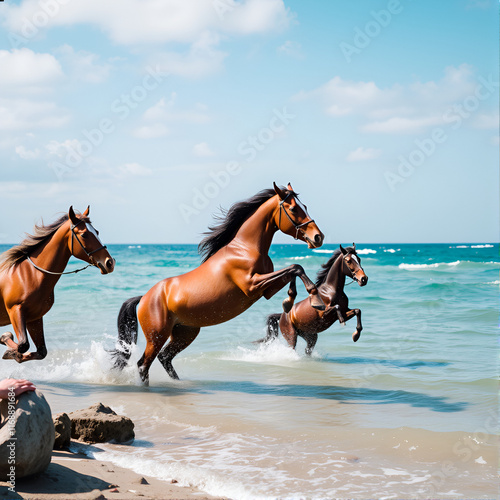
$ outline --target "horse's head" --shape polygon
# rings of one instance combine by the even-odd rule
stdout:
[[[81,217],[77,217],[72,206],[69,209],[68,215],[71,225],[70,229],[69,246],[72,255],[82,260],[99,268],[102,274],[106,274],[111,273],[114,269],[115,261],[110,255],[106,248],[99,239],[99,233],[92,225],[88,217],[90,211],[90,207],[87,208]]]
[[[279,208],[276,213],[275,220],[276,226],[284,233],[290,235],[307,243],[309,248],[319,248],[323,244],[324,236],[312,218],[310,218],[307,212],[307,207],[300,202],[290,183],[288,183],[287,189],[280,189],[274,182],[274,189],[279,198]]]
[[[340,244],[340,249],[342,253],[343,263],[343,270],[345,275],[349,276],[361,286],[365,286],[368,282],[368,278],[365,273],[361,265],[361,260],[356,251],[355,243],[353,243],[353,247],[344,248]]]

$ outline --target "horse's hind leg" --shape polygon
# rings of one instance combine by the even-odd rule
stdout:
[[[283,314],[280,319],[279,326],[283,336],[291,348],[295,349],[297,341],[297,337],[298,333],[294,326],[291,322],[288,316]]]
[[[304,333],[299,331],[298,333],[306,342],[306,346],[305,353],[307,356],[311,356],[313,350],[317,342],[318,338],[318,334],[314,333]]]
[[[178,380],[179,378],[175,370],[172,365],[172,361],[175,356],[190,345],[192,343],[199,333],[200,329],[199,327],[190,327],[178,324],[173,328],[169,343],[162,349],[158,356],[158,358],[171,378]]]

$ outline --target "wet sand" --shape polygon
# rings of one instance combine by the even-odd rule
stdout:
[[[207,500],[216,498],[201,492],[195,488],[178,486],[173,478],[171,484],[154,478],[142,476],[128,469],[118,467],[111,463],[88,458],[86,455],[64,451],[54,451],[51,463],[45,472],[35,477],[20,479],[16,482],[15,492],[9,491],[8,484],[0,481],[0,499],[61,500],[70,498],[76,500],[127,500],[139,498],[144,499],[188,499]]]

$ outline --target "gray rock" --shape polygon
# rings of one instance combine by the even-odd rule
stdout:
[[[62,449],[66,449],[69,447],[71,439],[71,421],[69,417],[66,413],[61,413],[54,416],[53,420],[55,432],[55,436],[54,449],[58,450]]]
[[[110,408],[101,403],[97,403],[89,408],[73,412],[69,414],[71,421],[71,437],[85,442],[92,443],[106,442],[113,441],[119,443],[127,442],[133,440],[135,436],[134,429],[134,423],[127,417],[118,415]]]
[[[14,404],[7,399],[0,400],[0,480],[9,481],[13,479],[10,474],[14,472],[17,479],[41,472],[47,468],[50,463],[55,436],[50,407],[41,392],[37,390],[32,392],[26,392],[17,397]]]

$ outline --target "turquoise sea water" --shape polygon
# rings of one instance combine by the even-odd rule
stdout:
[[[343,327],[337,323],[320,335],[312,360],[304,356],[304,342],[299,338],[296,354],[281,341],[265,346],[250,343],[263,336],[266,315],[280,311],[286,289],[268,301],[262,299],[244,314],[224,324],[203,329],[193,344],[173,360],[181,382],[171,381],[157,361],[151,368],[151,388],[141,388],[133,361],[123,373],[112,372],[106,350],[113,347],[116,336],[116,318],[123,300],[144,293],[160,279],[189,271],[200,263],[195,245],[108,245],[117,262],[115,273],[104,277],[95,269],[61,278],[56,288],[56,303],[44,320],[49,354],[45,360],[18,365],[11,361],[0,362],[0,375],[31,378],[44,389],[54,411],[71,411],[99,400],[134,418],[138,437],[134,446],[106,445],[100,457],[164,479],[177,478],[181,484],[191,483],[210,493],[237,498],[275,497],[350,498],[382,497],[391,498],[492,498],[497,496],[498,447],[496,442],[498,402],[498,311],[500,258],[498,244],[447,244],[380,244],[356,245],[369,281],[364,289],[355,284],[345,288],[352,307],[361,308],[364,329],[358,343],[351,342],[354,320]],[[276,269],[299,262],[312,279],[337,246],[331,245],[312,251],[304,245],[274,245],[270,254]],[[143,333],[132,359],[136,361],[144,349]],[[307,295],[299,282],[299,300]],[[68,270],[80,264],[71,260]]]

